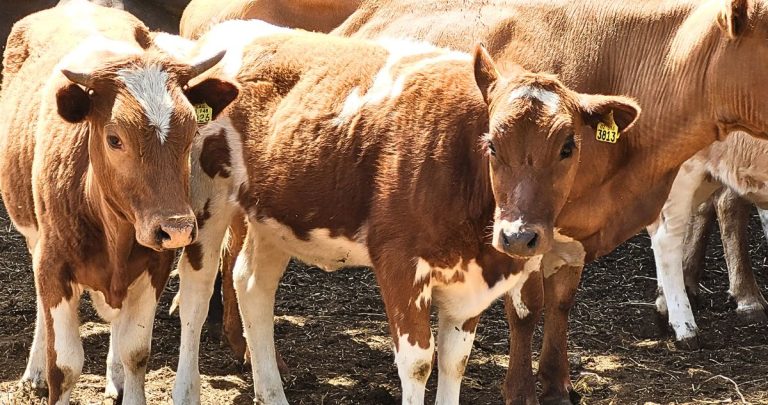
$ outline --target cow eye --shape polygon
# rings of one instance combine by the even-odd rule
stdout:
[[[107,138],[107,142],[110,148],[117,150],[122,149],[123,145],[123,144],[119,137],[118,137],[114,135],[108,135]]]
[[[576,147],[573,134],[572,136],[571,134],[566,140],[562,147],[561,151],[560,152],[560,156],[561,160],[563,160],[571,157],[573,153],[573,151]]]
[[[496,156],[496,152],[495,145],[490,141],[488,141],[487,144],[487,149],[491,156]]]

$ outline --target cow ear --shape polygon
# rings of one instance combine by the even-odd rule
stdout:
[[[617,126],[619,131],[625,131],[631,128],[636,121],[641,111],[640,106],[631,98],[620,96],[588,95],[582,94],[580,98],[582,117],[585,123],[596,129],[599,122],[607,123],[610,119],[610,115],[613,114],[613,119]]]
[[[723,7],[718,16],[718,23],[726,35],[731,39],[735,39],[743,33],[749,22],[749,16],[751,9],[750,4],[750,0],[723,0]]]
[[[65,84],[56,91],[57,112],[66,121],[72,123],[78,123],[83,121],[88,115],[91,109],[91,99],[87,91],[83,89],[80,85],[71,82]]]
[[[213,110],[212,119],[214,119],[238,96],[239,92],[238,86],[231,82],[215,78],[207,78],[201,82],[187,89],[185,93],[190,103],[194,105],[205,103]]]
[[[481,92],[487,104],[489,101],[489,94],[495,84],[499,79],[500,75],[490,55],[482,44],[478,44],[475,46],[474,57],[474,74],[477,85]]]

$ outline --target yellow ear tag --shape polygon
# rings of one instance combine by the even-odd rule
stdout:
[[[615,143],[619,140],[620,135],[617,124],[615,122],[613,116],[613,111],[611,111],[608,116],[606,122],[599,122],[597,126],[596,135],[596,140],[603,142],[611,143]]]
[[[206,103],[202,103],[200,104],[195,104],[194,107],[196,115],[197,123],[200,124],[206,124],[212,120],[212,115],[213,109]]]

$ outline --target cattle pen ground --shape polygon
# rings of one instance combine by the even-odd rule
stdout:
[[[587,267],[571,318],[570,347],[573,380],[585,404],[679,403],[708,403],[741,402],[740,394],[747,402],[768,404],[768,335],[766,325],[738,326],[727,298],[727,274],[717,233],[708,253],[702,305],[697,317],[704,349],[691,352],[676,350],[669,339],[657,337],[652,302],[656,285],[649,239],[644,236],[635,237],[608,256]],[[372,272],[361,269],[327,273],[293,263],[278,290],[276,342],[291,371],[285,381],[286,393],[293,404],[332,404],[345,403],[390,404],[399,402],[399,385],[386,327],[386,321]],[[0,404],[8,403],[12,395],[18,403],[41,403],[16,390],[15,383],[23,372],[34,327],[35,299],[30,259],[21,236],[12,229],[5,210],[0,210]],[[492,306],[483,316],[462,389],[462,404],[500,404],[500,386],[507,364],[508,331],[501,302]],[[202,399],[205,404],[253,404],[249,367],[242,367],[204,328],[200,367],[203,376]],[[170,403],[180,332],[178,317],[167,312],[178,281],[172,279],[162,297],[156,320],[146,388],[149,404]],[[85,367],[73,394],[73,402],[83,404],[101,403],[108,343],[108,328],[87,304],[81,306],[82,335],[85,349]],[[750,224],[750,253],[762,290],[768,289],[768,251],[758,222],[754,216]],[[434,371],[428,386],[428,401],[434,401],[436,375]],[[535,346],[541,341],[538,329]]]

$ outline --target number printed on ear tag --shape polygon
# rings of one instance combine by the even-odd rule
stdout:
[[[212,120],[212,114],[213,110],[206,102],[201,104],[195,104],[194,106],[196,115],[197,123],[200,124],[206,124]]]
[[[613,116],[613,111],[611,111],[608,117],[607,122],[599,122],[597,126],[596,133],[596,140],[603,142],[611,143],[615,143],[619,140],[620,135],[617,124],[615,122]]]

